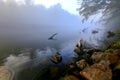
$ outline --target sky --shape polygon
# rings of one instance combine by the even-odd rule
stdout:
[[[70,13],[76,15],[80,15],[77,13],[79,12],[75,10],[81,6],[77,4],[77,0],[28,0],[32,3],[30,4],[37,5],[42,5],[46,7],[47,8],[49,8],[57,4],[59,4],[63,7],[61,8],[69,12]],[[26,4],[24,3],[28,1],[26,0],[2,0],[5,2],[13,2],[13,1],[17,2],[18,5]]]
[[[61,3],[62,9],[63,9],[67,11],[72,14],[76,15],[80,15],[77,13],[79,12],[75,10],[81,6],[78,4],[77,5],[77,0],[35,0],[34,4],[37,4],[35,5],[39,4],[38,5],[41,4],[45,6],[47,8],[49,8],[54,5],[59,3],[60,5]]]

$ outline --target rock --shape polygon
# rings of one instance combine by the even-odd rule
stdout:
[[[62,60],[62,56],[60,55],[53,55],[55,56],[51,56],[50,60],[54,63],[57,64],[61,62]]]
[[[101,60],[109,60],[111,64],[116,64],[120,58],[119,57],[116,53],[106,53],[104,54],[103,54],[101,58],[103,59]]]
[[[71,73],[76,76],[80,76],[79,71],[80,70],[75,70]]]
[[[81,55],[81,59],[85,59],[87,63],[88,62],[90,64],[92,64],[93,63],[91,57],[88,53],[83,53],[85,54]]]
[[[94,52],[92,56],[91,55],[91,59],[94,61],[92,62],[99,62],[101,60],[102,56],[104,53],[102,52]]]
[[[76,46],[77,47],[81,49],[82,47],[82,42],[83,42],[81,38],[77,43]]]
[[[117,49],[113,52],[116,53],[119,57],[120,55],[120,49]]]
[[[109,60],[102,60],[98,63],[100,64],[96,64],[100,66],[101,69],[102,67],[102,70],[106,70],[107,68],[108,67],[109,67],[111,63],[110,62]]]
[[[72,75],[68,75],[70,76],[67,76],[63,78],[59,79],[62,80],[81,80],[76,77]]]
[[[110,68],[108,63],[110,62],[107,61],[102,61],[99,63],[93,64],[92,66],[84,68],[84,70],[80,72],[81,75],[88,80],[112,80],[112,70]],[[107,66],[106,64],[107,62]]]
[[[73,49],[75,50],[73,51],[79,55],[88,53],[86,54],[89,54],[90,56],[95,52],[100,52],[102,50],[96,49],[81,49],[77,47],[78,48]]]
[[[74,52],[75,52],[79,55],[83,54],[83,48],[82,43],[82,39],[79,39],[81,40],[77,42],[76,47],[74,50]]]
[[[69,66],[70,69],[72,69],[76,67],[72,62]]]
[[[84,69],[84,68],[89,66],[89,64],[85,61],[87,60],[83,59],[81,60],[76,62],[76,64],[80,69]]]
[[[4,66],[0,66],[0,80],[13,80],[14,74],[15,73],[8,68]]]
[[[100,62],[99,63],[99,65],[97,64],[97,68],[102,69],[100,70],[107,71],[105,70],[109,68],[107,68],[110,64],[111,69],[114,69],[112,70],[113,72],[113,79],[115,80],[119,78],[120,78],[119,76],[120,72],[120,49],[107,49],[106,51],[102,52],[97,52],[93,53],[92,57],[91,55],[92,60],[96,63]],[[103,78],[102,80],[104,80]]]
[[[109,60],[112,65],[116,65],[120,59],[120,49],[116,49],[118,50],[108,50],[104,52],[97,52],[93,53],[93,55],[91,57],[94,62],[100,62],[102,60]]]
[[[76,52],[78,56],[79,55],[83,54],[81,50],[79,48],[75,48],[74,50],[75,54]]]
[[[69,66],[68,70],[68,74],[78,76],[80,76],[79,72],[80,70],[77,66],[76,64],[71,63]]]
[[[120,59],[120,49],[116,49],[118,50],[110,50],[103,54],[102,59],[109,60],[111,64],[117,64],[117,63]]]

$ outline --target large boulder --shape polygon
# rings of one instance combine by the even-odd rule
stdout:
[[[81,75],[88,80],[112,80],[112,71],[109,66],[109,62],[107,61],[102,61],[99,63],[93,64],[92,66],[84,68],[83,71],[80,72],[80,76]]]
[[[94,62],[100,62],[102,60],[109,60],[112,65],[114,65],[112,64],[116,65],[120,59],[120,49],[116,49],[118,50],[108,50],[104,52],[97,52],[93,53],[93,55],[91,57]]]

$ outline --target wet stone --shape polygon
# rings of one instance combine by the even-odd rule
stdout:
[[[14,73],[9,69],[8,68],[4,66],[0,66],[0,80],[13,80]]]
[[[62,60],[62,56],[60,55],[53,55],[55,56],[51,56],[50,60],[54,63],[57,64],[61,62]]]
[[[88,80],[112,80],[112,71],[109,66],[110,65],[106,65],[105,67],[105,64],[109,62],[105,61],[101,61],[100,63],[96,63],[89,67],[84,68],[80,73],[80,75],[87,79]]]
[[[76,64],[80,69],[84,69],[84,68],[89,66],[89,64],[85,61],[87,60],[83,59],[81,60],[76,62]]]
[[[92,56],[91,57],[94,62],[99,62],[100,61],[102,56],[104,53],[102,52],[94,52]]]

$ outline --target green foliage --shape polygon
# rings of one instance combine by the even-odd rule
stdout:
[[[118,41],[117,42],[113,44],[114,45],[110,47],[113,49],[120,49],[120,40]]]
[[[111,43],[107,49],[106,48],[105,52],[112,52],[116,49],[120,49],[120,40],[116,41],[118,42]]]
[[[113,52],[115,50],[113,49],[109,49],[105,50],[105,53]]]
[[[115,69],[120,70],[120,65],[117,65],[117,67],[116,65],[114,69],[117,70]]]

